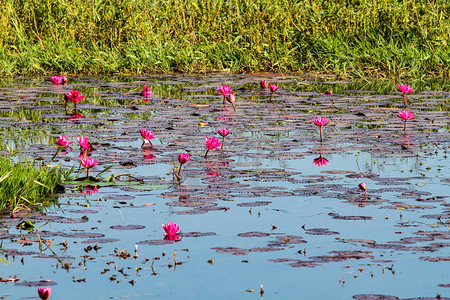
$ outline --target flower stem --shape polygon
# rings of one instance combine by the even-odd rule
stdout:
[[[320,126],[320,140],[322,143],[323,139],[322,130],[322,126]]]
[[[406,134],[406,125],[407,121],[405,119],[404,124],[404,131]]]
[[[207,149],[206,153],[205,154],[204,158],[206,158],[208,153],[210,149]]]
[[[404,105],[405,109],[407,107],[406,100],[406,93],[403,93]]]
[[[87,168],[87,177],[89,177],[89,168]]]
[[[181,174],[182,164],[180,164],[180,167],[177,174],[177,177],[180,177]]]
[[[222,140],[221,150],[223,150],[224,141],[225,137],[223,135]]]
[[[271,93],[270,100],[268,101],[272,101],[273,93]]]
[[[226,101],[226,96],[224,94],[223,101],[224,106]]]

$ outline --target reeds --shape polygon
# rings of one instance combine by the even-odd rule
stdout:
[[[262,71],[297,70],[335,73],[347,76],[386,75],[402,76],[443,75],[449,73],[450,60],[448,47],[450,32],[449,6],[446,0],[386,1],[337,1],[313,0],[292,2],[287,0],[268,1],[177,0],[134,1],[130,0],[85,1],[81,0],[5,0],[0,2],[0,74],[74,74],[176,72],[199,72],[217,70],[246,71]]]

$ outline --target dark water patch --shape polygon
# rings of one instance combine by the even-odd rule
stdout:
[[[249,232],[243,233],[239,233],[238,236],[243,237],[266,237],[271,235],[268,233],[260,232],[256,232],[256,231],[254,232]]]
[[[440,256],[436,257],[420,257],[419,259],[430,262],[435,262],[446,261],[450,261],[450,256]]]
[[[308,258],[311,259],[315,262],[320,263],[332,262],[343,261],[350,259],[356,259],[371,258],[369,259],[375,258],[370,254],[373,252],[369,251],[356,250],[354,251],[349,250],[347,251],[331,251],[330,253],[335,255],[325,256],[312,256]]]
[[[90,239],[82,242],[85,243],[90,243],[94,244],[101,243],[112,243],[120,241],[119,239],[113,238],[97,238],[93,239]]]
[[[133,225],[129,224],[131,225],[116,225],[110,226],[111,229],[120,230],[134,230],[143,229],[146,227],[142,225]]]
[[[4,253],[9,255],[18,256],[36,255],[40,254],[38,252],[30,251],[20,251],[16,249],[0,249],[0,253]]]
[[[71,213],[86,214],[95,214],[99,212],[95,210],[85,209],[79,209],[77,210],[69,210],[67,211]]]
[[[15,285],[20,286],[32,287],[51,286],[57,285],[57,283],[50,280],[42,280],[38,281],[19,281],[15,283]]]
[[[53,259],[62,260],[74,260],[75,258],[76,257],[69,256],[51,255],[39,254],[35,256],[32,257],[35,258]]]
[[[249,251],[249,250],[241,248],[233,247],[213,247],[212,250],[214,250],[219,253],[230,253],[234,255],[246,255]]]
[[[285,250],[285,248],[279,247],[254,247],[256,248],[251,248],[247,250],[250,252],[272,252]]]
[[[301,236],[289,235],[281,235],[276,237],[276,240],[273,240],[269,241],[267,245],[271,247],[280,247],[293,244],[300,244],[307,243]]]
[[[217,234],[214,232],[187,232],[182,234],[184,238],[185,237],[199,237],[212,236]]]
[[[313,228],[305,230],[305,233],[311,235],[335,235],[339,234],[339,232],[333,231],[328,230],[330,229],[322,228]]]
[[[187,201],[177,201],[164,203],[168,206],[177,207],[199,207],[204,208],[214,206],[218,205],[217,204],[212,202],[194,201],[189,200]]]
[[[177,242],[173,240],[166,240],[163,239],[159,240],[150,240],[140,241],[135,244],[142,245],[164,245],[173,244]]]
[[[374,219],[370,216],[342,216],[336,213],[329,213],[328,215],[332,217],[333,219],[344,220],[372,220]]]
[[[354,294],[353,299],[362,300],[401,300],[399,297],[387,295],[371,294],[358,294],[360,295],[355,295]]]
[[[257,201],[253,202],[246,202],[238,203],[237,206],[242,207],[253,207],[266,206],[270,204],[272,202],[268,201]]]

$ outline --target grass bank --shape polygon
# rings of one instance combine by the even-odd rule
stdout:
[[[299,1],[277,0],[244,0],[236,1],[214,0],[41,0],[1,0],[0,8],[0,74],[99,74],[112,73],[133,74],[163,72],[202,72],[218,70],[228,70],[233,72],[288,71],[308,71],[334,73],[346,76],[392,76],[403,77],[448,76],[450,65],[449,47],[450,31],[450,5],[447,0],[342,0],[338,1],[318,0]]]

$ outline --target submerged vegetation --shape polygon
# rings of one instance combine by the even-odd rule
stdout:
[[[284,71],[308,71],[334,73],[346,76],[362,77],[366,75],[412,77],[449,75],[450,6],[446,0],[383,1],[353,0],[336,1],[316,0],[294,2],[285,0],[234,1],[212,0],[203,1],[173,0],[142,1],[126,0],[83,1],[53,0],[40,1],[24,0],[5,0],[0,2],[0,74],[50,74],[59,73],[82,74],[173,72],[202,72],[218,70],[228,70],[233,72]]]

